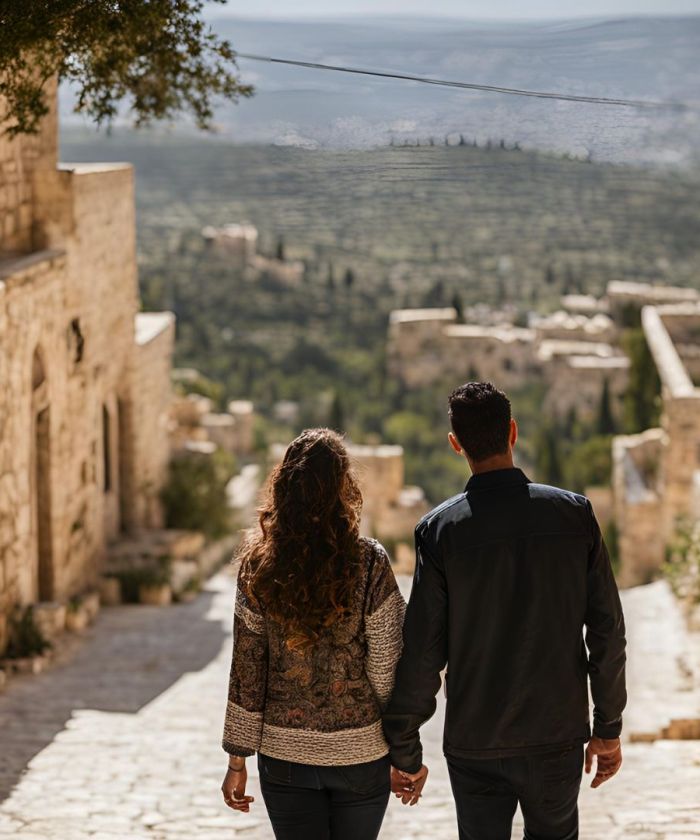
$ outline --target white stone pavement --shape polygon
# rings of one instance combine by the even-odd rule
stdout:
[[[251,791],[258,797],[249,815],[235,814],[223,805],[219,790],[226,758],[220,746],[230,655],[234,581],[226,571],[215,576],[194,602],[166,607],[125,606],[106,609],[64,660],[36,677],[16,678],[0,696],[0,840],[185,840],[268,840],[272,837],[251,761]],[[688,840],[700,837],[700,741],[626,745],[622,774],[595,792],[585,787],[581,796],[582,840],[630,838],[637,840]],[[637,729],[657,728],[667,716],[700,712],[700,701],[689,675],[697,642],[685,635],[674,603],[664,584],[655,584],[624,594],[631,643],[629,722]],[[392,800],[382,833],[383,840],[451,840],[457,836],[448,781],[440,749],[441,710],[425,729],[426,759],[432,771],[422,804],[412,809]],[[513,837],[523,836],[518,822]]]

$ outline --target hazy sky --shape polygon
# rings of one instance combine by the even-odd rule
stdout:
[[[578,0],[254,0],[228,0],[226,6],[213,5],[209,7],[211,16],[226,14],[257,18],[261,17],[296,18],[360,14],[390,15],[394,14],[498,19],[509,18],[567,18],[587,16],[610,16],[636,14],[677,14],[700,13],[700,0],[589,0],[583,3]]]

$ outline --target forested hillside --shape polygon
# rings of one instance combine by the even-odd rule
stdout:
[[[423,392],[404,393],[386,377],[383,356],[389,311],[400,306],[465,306],[478,302],[511,307],[523,323],[529,310],[551,311],[564,291],[601,293],[610,279],[637,279],[687,285],[700,284],[700,180],[696,173],[655,171],[590,163],[501,148],[450,147],[398,148],[347,152],[232,146],[214,141],[185,141],[154,135],[118,135],[101,143],[70,135],[63,144],[64,160],[127,159],[136,163],[141,289],[145,308],[174,308],[178,318],[177,364],[195,366],[220,385],[220,398],[251,397],[267,420],[260,437],[287,436],[305,424],[340,422],[355,439],[397,441],[408,446],[408,479],[424,486],[433,500],[461,488],[465,467],[444,448],[446,383],[427,383]],[[577,485],[606,473],[608,456],[604,441],[571,458],[576,441],[590,441],[592,429],[569,428],[557,435],[559,452],[551,453],[551,438],[542,438],[538,383],[528,382],[514,401],[522,421],[526,461],[551,472],[551,461]],[[251,280],[205,246],[200,227],[249,219],[260,230],[259,251],[305,261],[304,277],[298,287],[289,287],[264,274]],[[300,402],[300,416],[291,429],[273,420],[273,404],[282,399]]]

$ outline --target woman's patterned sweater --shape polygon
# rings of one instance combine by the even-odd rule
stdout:
[[[328,629],[325,635],[309,650],[289,650],[279,624],[264,615],[239,576],[234,619],[234,644],[222,746],[230,755],[249,756],[257,751],[275,758],[316,765],[345,765],[371,761],[388,754],[381,723],[381,711],[392,691],[396,664],[402,648],[402,629],[405,606],[384,548],[375,540],[361,538],[364,570],[348,613]]]

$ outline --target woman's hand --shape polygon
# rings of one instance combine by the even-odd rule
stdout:
[[[401,799],[403,804],[407,804],[412,806],[417,804],[422,795],[422,791],[428,776],[428,769],[424,764],[416,774],[410,774],[392,767],[391,772],[391,789],[397,798]]]
[[[239,769],[229,766],[221,788],[224,800],[227,805],[234,810],[249,813],[250,803],[254,802],[254,797],[245,795],[247,780],[247,772],[244,758]]]

